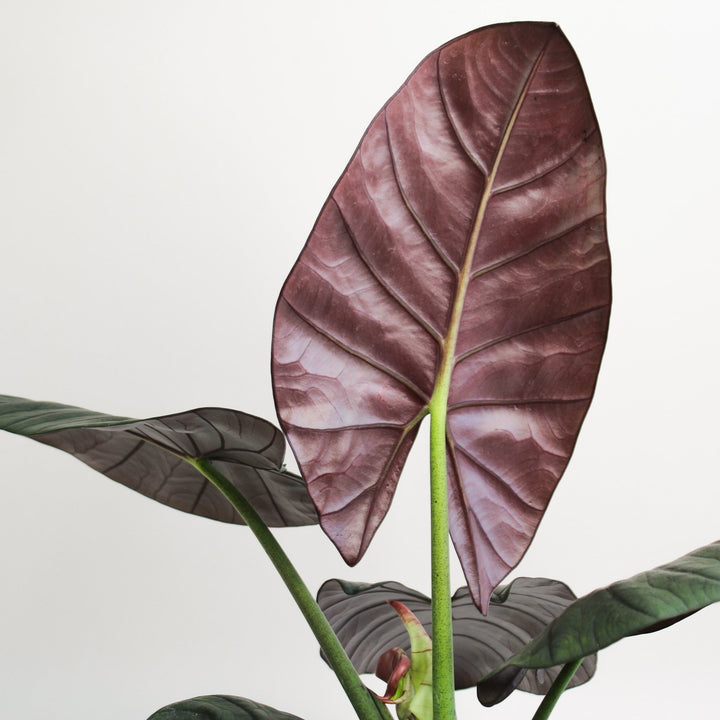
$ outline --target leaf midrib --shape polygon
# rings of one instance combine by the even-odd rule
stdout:
[[[466,296],[472,273],[472,265],[488,205],[493,193],[493,186],[508,143],[516,122],[539,66],[545,54],[551,36],[548,36],[527,77],[502,136],[498,150],[481,196],[470,235],[463,265],[458,276],[457,287],[451,317],[446,335],[442,342],[442,358],[431,403],[438,402],[443,394],[446,404],[449,393],[450,382],[455,363],[455,353]]]

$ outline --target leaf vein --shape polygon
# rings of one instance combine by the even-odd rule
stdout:
[[[336,207],[345,228],[348,236],[358,257],[379,285],[386,293],[395,302],[439,344],[443,341],[438,332],[432,328],[408,302],[392,289],[392,288],[382,277],[377,270],[373,267],[368,258],[361,248],[354,233],[343,212],[338,202],[332,196],[332,200]]]
[[[403,185],[400,180],[399,175],[397,170],[396,157],[392,144],[387,117],[385,113],[385,123],[387,143],[391,161],[391,166],[396,183],[402,199],[411,216],[422,233],[427,239],[441,261],[457,276],[459,272],[459,268],[447,255],[436,242],[434,238],[425,225],[420,219],[418,214],[413,206],[410,202]]]
[[[380,372],[392,378],[412,392],[426,404],[430,400],[422,390],[409,380],[369,357],[350,347],[328,332],[324,330],[301,313],[292,304],[284,295],[281,299],[298,317],[302,321],[315,332],[346,353],[351,356],[366,363]]]
[[[478,468],[488,475],[505,489],[509,490],[513,496],[519,500],[523,505],[537,513],[539,509],[522,497],[514,487],[507,481],[476,458],[466,449],[456,441],[456,446],[460,451],[464,455]]]
[[[104,474],[107,474],[122,465],[128,460],[145,444],[144,440],[139,440],[137,444],[135,444],[131,450],[119,460],[107,468],[100,471]]]
[[[525,257],[553,243],[566,237],[595,219],[603,218],[604,214],[601,212],[587,217],[568,228],[550,237],[545,239],[538,244],[522,252],[499,261],[497,263],[475,271],[470,277],[470,281],[494,271]]]
[[[498,195],[503,193],[512,191],[533,183],[551,174],[562,167],[575,157],[577,153],[587,141],[591,137],[597,134],[598,130],[597,126],[575,145],[568,155],[555,164],[528,178],[508,186],[502,187],[494,191],[492,195]]]
[[[476,348],[474,348],[458,356],[456,360],[455,366],[472,356],[483,352],[498,345],[534,332],[577,319],[581,317],[604,309],[608,307],[609,301],[571,314],[554,318],[550,321],[529,327],[492,340]]]
[[[441,52],[438,51],[436,61],[436,76],[439,96],[444,113],[447,118],[452,133],[457,144],[469,159],[484,175],[486,179],[489,173],[487,168],[484,167],[480,160],[473,155],[462,139],[458,129],[449,109],[445,92],[441,81],[440,68],[440,58]]]

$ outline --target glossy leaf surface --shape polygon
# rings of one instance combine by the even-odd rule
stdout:
[[[460,588],[453,596],[452,605],[456,689],[471,687],[492,670],[524,646],[575,600],[575,596],[565,584],[544,578],[518,578],[492,595],[487,616],[483,615],[474,604],[467,587]],[[399,647],[409,653],[410,647],[405,628],[388,602],[397,600],[409,608],[432,636],[430,598],[395,581],[372,584],[347,582],[334,579],[324,583],[318,594],[318,602],[344,647],[357,671],[363,673],[375,672],[378,659],[388,648]],[[528,692],[545,694],[561,667],[555,667],[547,670],[527,671],[518,668],[515,673],[504,676],[502,687],[495,687],[493,695],[486,704],[498,703],[517,687]],[[588,657],[571,684],[576,685],[588,680],[595,671],[595,657]]]
[[[222,695],[211,695],[193,698],[168,705],[152,714],[148,720],[300,720],[297,716],[284,712],[246,698]]]
[[[572,661],[608,646],[627,636],[657,631],[675,623],[709,604],[720,601],[720,540],[667,564],[595,591],[575,601],[531,642],[497,668],[482,684],[493,681],[507,672],[512,674],[517,667],[542,668]]]
[[[237,411],[218,408],[203,408],[176,414],[140,420],[102,414],[76,407],[0,395],[0,429],[26,436],[69,453],[110,478],[152,499],[182,511],[222,521],[243,524],[241,518],[218,490],[183,458],[209,459],[240,491],[270,527],[309,525],[317,522],[317,515],[301,478],[282,469],[286,443],[280,430],[265,420]]]
[[[610,299],[610,266],[605,232],[604,161],[599,131],[580,65],[569,43],[554,23],[513,23],[480,29],[448,43],[427,57],[373,121],[322,210],[309,239],[284,286],[276,311],[273,346],[273,383],[279,416],[321,517],[322,526],[350,565],[360,560],[389,506],[403,465],[442,372],[451,367],[447,428],[451,534],[474,599],[485,608],[492,590],[519,561],[528,546],[571,453],[592,396],[606,336]]]

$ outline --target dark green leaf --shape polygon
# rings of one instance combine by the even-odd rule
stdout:
[[[193,698],[168,705],[152,714],[148,720],[301,720],[296,716],[270,707],[245,698],[220,695],[211,695]]]
[[[519,578],[509,584],[501,587],[491,596],[488,614],[484,617],[473,602],[468,587],[460,588],[453,596],[452,603],[455,667],[455,687],[459,689],[473,686],[492,669],[527,643],[539,633],[576,598],[566,584],[543,578]],[[355,583],[333,579],[324,583],[318,594],[318,601],[358,672],[370,673],[375,671],[378,658],[390,648],[399,647],[409,652],[408,634],[387,601],[396,600],[407,606],[432,636],[431,605],[428,597],[399,583],[385,582],[375,584]],[[498,703],[516,688],[538,694],[545,694],[561,668],[557,668],[529,672],[519,669],[504,677],[502,688],[497,689],[487,704]],[[583,664],[573,682],[573,686],[587,681],[595,671],[595,657],[590,657]]]
[[[493,671],[481,685],[512,668],[543,668],[567,663],[585,656],[628,636],[660,630],[715,602],[720,601],[720,541],[716,541],[670,563],[595,591],[574,602],[535,639]]]
[[[284,470],[285,440],[280,430],[265,420],[237,411],[218,408],[203,408],[176,414],[140,420],[103,414],[61,404],[35,401],[0,395],[0,429],[25,436],[68,452],[110,478],[148,497],[179,510],[221,521],[242,524],[242,520],[222,494],[185,460],[190,459],[209,459],[241,492],[270,527],[310,525],[317,523],[317,515],[302,478]]]

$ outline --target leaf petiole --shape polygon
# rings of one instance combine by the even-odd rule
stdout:
[[[556,678],[537,710],[532,720],[547,720],[561,695],[567,687],[581,664],[584,658],[572,661],[566,664]]]
[[[431,423],[430,432],[431,498],[431,545],[433,660],[433,704],[434,720],[455,720],[453,639],[452,634],[452,613],[449,562],[449,531],[446,450],[447,386],[440,385],[440,392],[435,394],[430,404]]]
[[[345,651],[320,608],[292,563],[265,523],[247,500],[233,484],[207,460],[185,457],[186,461],[194,467],[216,487],[232,505],[255,535],[278,572],[302,613],[356,712],[360,720],[390,720],[389,714],[383,705],[375,700],[356,672]]]

